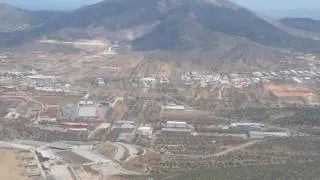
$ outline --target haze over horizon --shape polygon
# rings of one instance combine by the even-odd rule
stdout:
[[[320,12],[317,12],[317,9],[320,9],[320,0],[307,0],[303,1],[299,0],[284,0],[278,1],[262,0],[256,1],[258,0],[230,0],[240,5],[269,16],[277,18],[290,17],[307,17],[316,19],[320,19]],[[58,11],[72,10],[78,8],[82,6],[91,4],[96,3],[103,0],[45,0],[47,1],[39,0],[33,0],[29,1],[21,0],[0,0],[0,3],[4,3],[12,5],[20,8],[32,10],[60,10]]]
[[[299,0],[283,0],[279,1],[273,0],[230,0],[238,4],[246,7],[251,9],[258,10],[286,10],[305,9],[320,9],[320,1],[318,0],[307,0],[303,1]]]
[[[284,0],[278,1],[262,0],[256,1],[258,0],[230,0],[243,6],[256,10],[282,10],[305,9],[320,9],[320,0],[307,0],[303,1],[299,0]],[[98,2],[103,0],[45,0],[47,1],[39,0],[33,0],[29,1],[21,0],[0,0],[0,3],[5,3],[17,6],[23,8],[35,10],[49,9],[60,10],[64,10],[73,9],[81,6]]]

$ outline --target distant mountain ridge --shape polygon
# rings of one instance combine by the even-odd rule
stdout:
[[[25,38],[48,34],[64,28],[71,27],[86,28],[90,26],[101,26],[108,31],[118,31],[142,25],[151,24],[158,22],[158,26],[145,35],[133,40],[136,49],[141,49],[152,50],[149,48],[158,49],[167,49],[174,46],[180,48],[182,44],[196,44],[197,38],[192,39],[196,42],[191,42],[192,36],[198,34],[207,33],[207,34],[219,32],[228,35],[246,38],[252,41],[269,46],[275,47],[303,49],[306,47],[309,49],[318,42],[312,40],[295,37],[260,18],[250,11],[226,0],[130,0],[106,0],[99,3],[80,8],[52,21],[48,21],[42,26],[27,32],[23,32]],[[184,29],[188,29],[190,33],[192,30],[199,31],[192,34],[194,35],[183,34]],[[148,41],[153,41],[152,47]]]
[[[23,30],[28,28],[34,24],[38,19],[37,17],[33,16],[31,12],[8,5],[4,4],[0,4],[0,32],[5,32],[19,30]]]
[[[17,7],[24,9],[26,9],[36,11],[42,11],[46,10],[53,11],[63,11],[76,9],[80,7],[81,6],[88,4],[92,4],[97,2],[100,0],[67,0],[69,1],[63,0],[1,0],[1,2]]]
[[[298,9],[280,10],[259,10],[259,12],[264,14],[273,18],[279,19],[290,18],[308,18],[318,20],[320,20],[320,7],[313,7],[316,9]]]
[[[0,3],[0,32],[25,31],[23,30],[31,29],[37,26],[39,26],[50,20],[63,14],[62,12],[46,11],[30,11],[18,8],[5,4]]]
[[[284,24],[293,28],[299,29],[312,32],[320,33],[320,20],[315,20],[308,18],[287,18],[279,20]]]
[[[123,41],[132,45],[133,50],[148,53],[158,53],[148,57],[165,60],[178,59],[186,61],[200,61],[212,67],[216,66],[220,63],[231,65],[236,62],[241,66],[270,66],[291,55],[287,50],[301,51],[315,53],[320,53],[320,41],[316,40],[311,33],[288,27],[279,21],[262,18],[249,10],[226,0],[105,0],[98,3],[86,6],[73,11],[59,14],[54,16],[50,15],[45,19],[41,16],[42,24],[25,30],[0,34],[1,45],[12,45],[21,43],[30,39],[36,39],[42,36],[52,36],[56,38],[106,38],[116,41]]]

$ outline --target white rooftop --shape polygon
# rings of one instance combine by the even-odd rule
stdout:
[[[167,121],[167,124],[177,124],[186,125],[188,124],[184,121]]]
[[[232,123],[231,126],[263,126],[263,124],[257,123],[253,123],[247,122],[245,123]]]
[[[97,108],[95,107],[83,107],[79,108],[78,116],[81,117],[95,117],[96,115]]]
[[[138,130],[145,131],[152,131],[152,128],[147,126],[143,127],[139,127]]]

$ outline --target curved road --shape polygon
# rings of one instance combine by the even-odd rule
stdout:
[[[114,159],[118,161],[122,161],[125,155],[126,150],[124,146],[120,144],[116,143],[113,143],[113,146],[114,144],[117,148],[117,150],[115,154]]]

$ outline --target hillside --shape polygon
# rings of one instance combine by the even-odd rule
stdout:
[[[320,43],[311,39],[296,37],[269,23],[248,10],[225,0],[176,0],[172,1],[164,0],[117,0],[106,0],[99,3],[81,8],[65,14],[60,18],[48,21],[40,27],[27,32],[23,32],[25,38],[35,37],[52,33],[64,28],[73,27],[81,28],[96,27],[102,27],[108,32],[112,32],[119,31],[145,25],[159,25],[155,28],[151,28],[145,35],[140,35],[131,39],[136,49],[141,50],[170,49],[174,46],[181,50],[181,45],[188,46],[187,49],[193,48],[190,44],[195,44],[202,43],[203,37],[214,36],[217,32],[231,36],[245,38],[260,44],[274,47],[291,48],[314,51],[318,51],[317,47]],[[193,36],[201,34],[200,37]],[[188,28],[188,32],[183,31]],[[15,34],[12,36],[20,36]],[[209,46],[211,44],[204,43]],[[149,45],[152,41],[152,46]]]
[[[0,4],[0,32],[6,32],[8,31],[23,30],[28,28],[33,25],[32,24],[33,21],[37,21],[37,18],[32,16],[30,12],[4,4]]]
[[[320,53],[320,41],[315,40],[313,34],[288,27],[275,20],[268,20],[259,16],[247,9],[226,0],[106,0],[99,3],[83,7],[76,10],[44,19],[41,15],[41,25],[22,31],[10,33],[0,33],[1,44],[6,46],[19,44],[30,39],[36,39],[42,36],[59,39],[67,38],[67,40],[80,39],[106,38],[112,41],[121,41],[132,45],[132,50],[145,52],[147,59],[158,61],[190,62],[191,66],[201,61],[203,66],[215,69],[223,67],[227,69],[231,66],[241,70],[253,67],[265,68],[270,67],[278,67],[280,59],[289,59],[291,55],[287,50],[302,51],[314,53]]]
[[[34,12],[25,10],[8,5],[0,3],[0,32],[5,32],[22,31],[36,27],[59,16],[64,13],[53,12],[49,11],[38,11]]]
[[[307,18],[287,18],[279,20],[284,24],[290,27],[307,31],[312,32],[320,33],[320,22],[319,20],[315,20]]]

